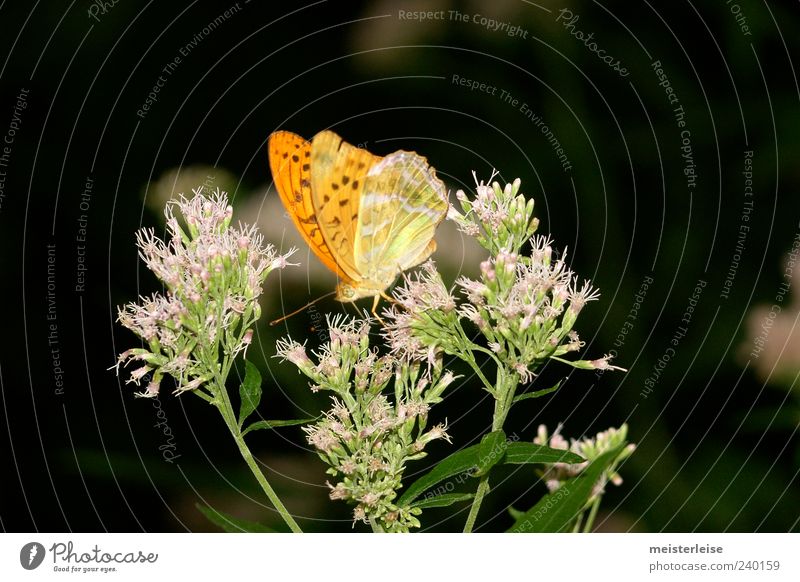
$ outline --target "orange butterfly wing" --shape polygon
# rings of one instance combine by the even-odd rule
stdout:
[[[358,281],[363,275],[356,266],[354,255],[357,222],[362,194],[367,173],[382,158],[346,142],[334,132],[326,130],[315,135],[311,143],[312,199],[322,233],[339,267],[350,275],[351,280]]]
[[[311,143],[294,133],[285,131],[279,131],[271,134],[268,141],[270,167],[276,187],[282,202],[300,233],[323,264],[340,277],[348,281],[353,279],[340,268],[325,240],[317,222],[317,215],[313,204],[311,182]]]

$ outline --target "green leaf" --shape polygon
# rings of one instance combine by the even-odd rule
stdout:
[[[240,519],[231,516],[212,508],[198,503],[196,506],[205,516],[210,521],[228,533],[276,533],[275,531],[258,523]]]
[[[445,479],[458,475],[457,481],[463,476],[471,476],[472,471],[477,467],[479,445],[474,445],[456,452],[450,455],[436,465],[433,469],[413,483],[405,492],[396,503],[400,507],[408,505],[422,493]]]
[[[467,500],[473,498],[475,494],[469,493],[448,493],[424,498],[411,504],[411,507],[424,508],[447,507],[457,502]]]
[[[473,476],[481,476],[487,473],[503,456],[508,445],[505,434],[501,429],[484,435],[480,443],[478,454],[477,470]]]
[[[246,371],[244,379],[239,389],[240,399],[239,426],[240,428],[246,419],[258,406],[260,402],[262,392],[261,387],[261,375],[256,366],[249,361],[245,360]]]
[[[604,471],[614,462],[624,447],[624,443],[618,447],[601,455],[593,462],[577,477],[568,481],[555,491],[545,496],[532,508],[519,518],[509,532],[514,533],[540,533],[545,532],[556,533],[568,530],[569,526],[585,507],[591,496],[594,487]]]
[[[243,436],[252,431],[265,429],[269,429],[286,426],[291,426],[310,423],[318,419],[316,418],[307,418],[303,419],[277,420],[263,420],[254,422],[241,432]]]
[[[501,461],[506,464],[521,464],[552,463],[556,462],[573,464],[578,463],[582,463],[585,459],[574,453],[566,450],[558,449],[527,442],[514,442],[507,445],[505,457]]]
[[[516,521],[520,519],[521,517],[525,515],[525,513],[526,512],[515,509],[512,505],[511,506],[507,508],[507,510],[510,516]]]
[[[512,402],[515,403],[524,400],[528,399],[537,398],[558,390],[562,384],[563,380],[561,380],[553,386],[548,388],[525,393],[515,396]]]

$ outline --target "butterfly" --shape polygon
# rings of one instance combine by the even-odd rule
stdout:
[[[449,205],[445,187],[425,158],[416,153],[402,150],[380,157],[346,142],[334,132],[326,130],[315,135],[310,142],[298,135],[287,131],[278,131],[270,135],[268,143],[270,167],[279,196],[300,233],[320,260],[340,278],[335,293],[337,301],[351,302],[364,297],[374,297],[373,314],[381,296],[388,298],[385,292],[400,273],[426,260],[437,247],[433,239],[436,228],[446,215]]]

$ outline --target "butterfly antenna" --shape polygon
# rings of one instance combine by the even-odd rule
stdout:
[[[270,322],[270,326],[273,326],[303,311],[314,304],[323,299],[334,295],[337,291],[333,291],[317,298],[308,303],[292,312]]]

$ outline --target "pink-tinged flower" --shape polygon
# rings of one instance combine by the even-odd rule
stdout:
[[[299,368],[303,369],[307,367],[313,366],[313,364],[308,356],[304,345],[290,339],[280,338],[276,344],[277,352],[275,356],[285,361],[289,361]]]
[[[483,306],[486,302],[486,297],[489,293],[489,288],[482,282],[465,277],[461,277],[456,280],[456,284],[462,288],[462,292],[466,295],[468,301],[477,306]]]
[[[319,365],[316,367],[319,373],[329,378],[335,377],[341,369],[341,365],[339,359],[334,356],[330,355],[324,357],[319,360]]]
[[[584,346],[584,342],[580,340],[579,336],[577,332],[572,330],[567,334],[568,342],[566,345],[566,349],[569,351],[576,351]]]
[[[160,385],[160,379],[154,380],[148,383],[146,390],[143,392],[136,393],[133,395],[137,397],[148,398],[155,398],[158,396]]]
[[[438,382],[438,387],[441,389],[445,388],[452,384],[456,378],[456,377],[451,371],[447,370],[444,375],[442,375]]]
[[[519,377],[522,384],[526,384],[530,382],[534,379],[536,375],[525,364],[520,362],[515,362],[517,363],[512,364],[512,369],[516,372]]]
[[[202,385],[209,379],[203,376],[199,376],[187,383],[179,385],[173,393],[173,394],[178,395],[182,394],[182,393],[198,389]]]
[[[476,196],[474,200],[470,201],[471,211],[482,224],[487,232],[491,233],[500,228],[509,217],[510,203],[514,200],[509,196],[498,196],[493,185],[484,182],[478,180],[474,172],[472,173],[476,183]],[[495,178],[496,172],[493,172],[489,179],[489,183]]]
[[[412,401],[405,404],[405,412],[407,418],[423,417],[427,416],[430,410],[430,406],[424,402],[416,401]]]
[[[517,253],[509,252],[502,248],[497,254],[495,261],[496,267],[502,269],[507,273],[514,273],[516,268],[518,257]]]
[[[246,330],[239,344],[234,347],[233,352],[234,357],[240,353],[246,354],[248,347],[251,345],[253,337],[253,331],[251,327],[250,329]]]
[[[468,319],[482,331],[488,327],[488,323],[480,311],[472,304],[463,304],[456,310],[459,317]]]
[[[376,493],[372,492],[368,492],[362,496],[359,500],[369,507],[373,507],[377,504],[381,497]]]
[[[116,373],[119,374],[119,368],[121,365],[125,366],[129,361],[137,359],[139,353],[143,352],[147,353],[147,351],[142,349],[132,349],[127,350],[119,355],[115,364],[115,365],[108,369],[115,369]]]
[[[288,266],[298,266],[300,263],[291,263],[287,260],[298,250],[294,248],[284,254],[276,256],[270,263],[270,269],[273,270],[278,269],[282,269]]]
[[[152,368],[148,366],[142,366],[135,369],[130,373],[130,377],[126,383],[134,383],[138,386],[141,382],[142,378],[152,371]]]
[[[579,289],[577,286],[577,281],[574,282],[569,291],[569,309],[576,314],[580,312],[586,303],[598,299],[600,295],[599,290],[593,288],[588,280],[585,280],[583,284]]]
[[[335,486],[331,485],[328,481],[326,484],[331,490],[329,496],[331,500],[335,500],[346,499],[349,497],[349,493],[344,483],[339,483]]]
[[[414,332],[413,325],[416,320],[415,314],[403,308],[394,307],[383,311],[385,322],[382,332],[390,347],[392,356],[396,358],[415,359],[426,359],[428,354],[428,348]]]
[[[447,422],[444,423],[440,423],[433,427],[427,432],[417,439],[417,440],[414,444],[414,449],[417,451],[422,451],[428,443],[434,440],[442,439],[452,444],[451,436],[446,432],[447,426]]]
[[[610,370],[628,371],[620,367],[614,366],[609,363],[613,356],[607,354],[601,358],[594,360],[590,361],[590,365],[594,368],[600,370]]]
[[[339,440],[331,430],[325,425],[315,425],[303,427],[303,431],[307,433],[307,439],[309,443],[319,450],[325,453],[330,453],[339,446]]]
[[[368,469],[373,473],[380,471],[384,471],[389,470],[389,465],[378,457],[374,456],[371,456],[368,461],[367,464]]]
[[[353,512],[353,516],[354,524],[356,521],[365,522],[367,521],[366,511],[363,506],[359,505],[354,508]]]
[[[493,283],[496,279],[496,275],[492,263],[492,261],[487,259],[487,260],[481,262],[480,266],[481,272],[484,278],[489,281]]]
[[[417,312],[429,310],[441,310],[447,312],[455,310],[455,301],[448,290],[444,285],[433,261],[429,260],[422,264],[421,269],[410,275],[404,274],[404,284],[395,289],[393,294],[398,303],[411,312]]]
[[[358,348],[365,339],[368,339],[370,324],[369,319],[364,319],[350,318],[341,314],[326,315],[330,340],[332,346],[346,346]]]

